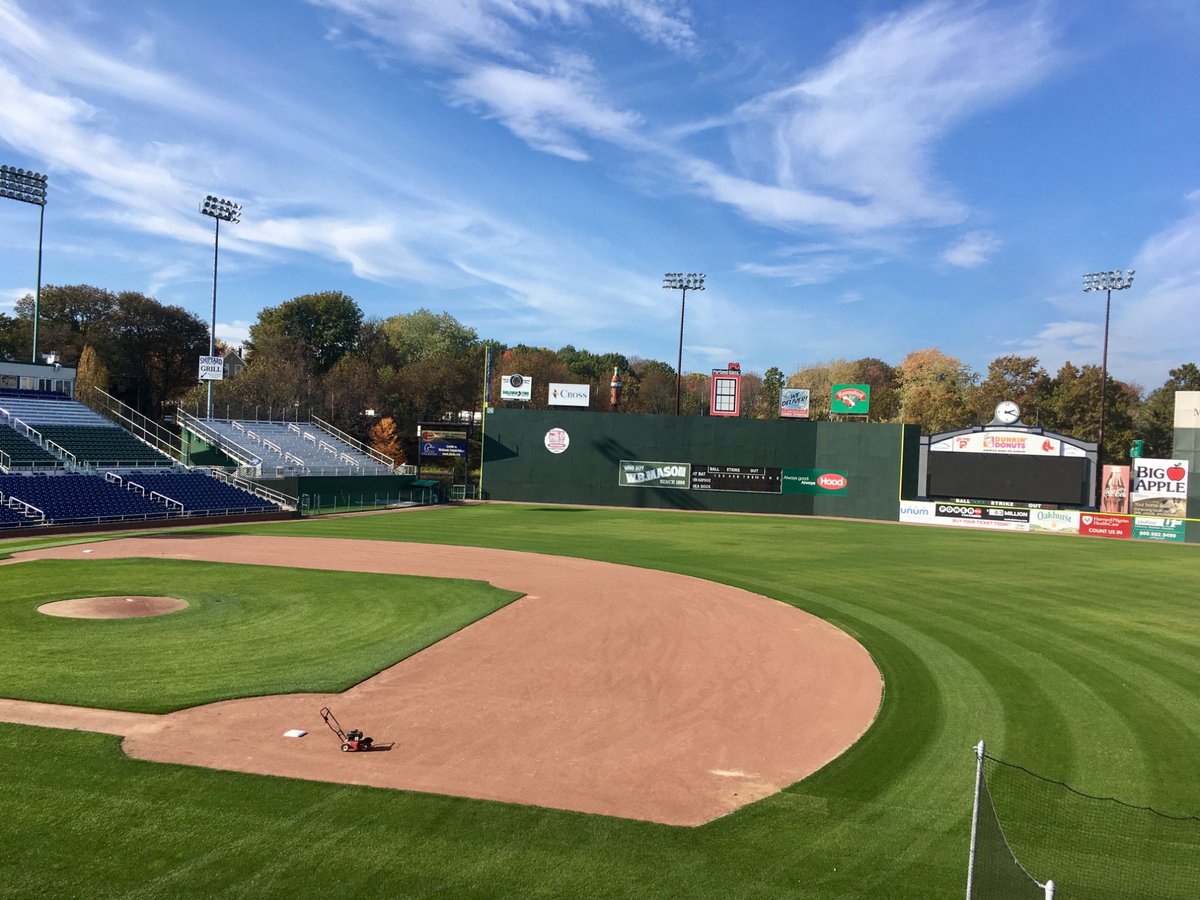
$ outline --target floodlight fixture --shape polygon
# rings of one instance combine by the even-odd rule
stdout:
[[[31,361],[37,363],[38,327],[40,315],[40,296],[44,218],[48,179],[45,174],[7,165],[0,165],[0,197],[39,206],[39,229],[36,284],[33,316]]]
[[[671,272],[664,275],[662,289],[681,290],[681,308],[679,346],[677,364],[675,415],[679,416],[680,412],[682,362],[682,354],[686,300],[686,294],[688,290],[704,290],[705,273],[687,273]]]
[[[1087,292],[1106,291],[1106,306],[1103,344],[1100,417],[1097,447],[1096,480],[1096,506],[1098,510],[1101,505],[1102,480],[1100,476],[1103,462],[1107,399],[1107,362],[1112,291],[1131,288],[1136,270],[1129,269],[1090,273],[1083,276],[1083,290]]]
[[[215,334],[217,299],[217,283],[219,248],[219,222],[224,221],[235,224],[240,221],[242,205],[210,194],[201,201],[199,209],[200,213],[214,219],[214,247],[213,278],[209,354],[210,358],[215,355]],[[207,403],[206,418],[212,419],[213,391],[213,381],[209,378],[207,388]]]

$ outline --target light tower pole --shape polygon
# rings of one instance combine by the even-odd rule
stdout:
[[[32,341],[31,362],[37,363],[38,333],[38,326],[40,315],[40,298],[44,213],[48,180],[46,175],[27,170],[0,164],[0,197],[7,198],[36,205],[40,208],[37,266],[37,274],[32,329]]]
[[[679,348],[677,366],[675,415],[680,415],[682,360],[682,354],[686,300],[686,294],[688,290],[695,290],[704,291],[705,273],[665,273],[663,280],[662,289],[681,290],[681,306]]]
[[[1112,270],[1105,272],[1090,273],[1083,276],[1083,291],[1090,292],[1102,290],[1106,292],[1106,306],[1103,347],[1100,418],[1097,450],[1096,507],[1100,509],[1100,497],[1102,489],[1100,473],[1103,462],[1107,399],[1107,362],[1112,291],[1128,289],[1132,285],[1135,270]]]
[[[208,194],[199,206],[201,214],[212,217],[214,221],[214,251],[212,301],[209,353],[210,358],[215,355],[215,332],[217,301],[217,282],[219,247],[219,229],[220,221],[226,221],[236,225],[240,220],[242,205]],[[206,417],[211,420],[213,400],[213,381],[208,379]]]

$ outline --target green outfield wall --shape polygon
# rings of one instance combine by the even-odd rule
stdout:
[[[916,496],[920,428],[913,426],[861,423],[620,414],[596,412],[489,408],[484,420],[482,492],[485,499],[513,501],[812,515],[897,521],[900,496]]]

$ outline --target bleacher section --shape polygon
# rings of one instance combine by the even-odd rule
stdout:
[[[14,426],[4,430],[31,444],[27,435],[16,431],[15,419],[40,433],[43,444],[50,441],[72,455],[72,464],[100,466],[171,466],[176,461],[152,448],[121,428],[87,407],[65,397],[44,392],[6,392],[0,393],[0,424]],[[52,459],[58,459],[53,447],[37,448]],[[0,444],[0,449],[12,456],[12,451]],[[21,445],[14,445],[24,453],[29,452]],[[5,434],[3,441],[11,442],[10,434]],[[14,463],[11,468],[24,467]]]
[[[0,426],[0,465],[13,469],[50,468],[62,467],[62,463],[58,458],[10,427]]]
[[[97,427],[85,425],[41,424],[35,426],[47,441],[51,441],[67,450],[80,462],[87,462],[98,467],[171,466],[175,461],[140,441],[127,431],[112,425]]]
[[[230,442],[258,459],[263,473],[282,474],[296,473],[373,475],[392,474],[392,467],[374,459],[336,436],[312,423],[297,423],[227,420],[202,420],[196,424],[212,429],[223,442]]]
[[[60,474],[19,474],[0,475],[0,501],[5,506],[37,520],[36,524],[71,524],[110,521],[130,518],[143,519],[167,519],[172,513],[164,503],[158,503],[95,476],[73,473]]]
[[[182,505],[188,515],[238,514],[263,511],[273,511],[278,508],[268,501],[231,485],[219,481],[208,475],[197,472],[147,472],[135,471],[118,475],[114,473],[108,476],[113,479],[122,478],[128,490],[144,490],[147,497],[160,496]]]

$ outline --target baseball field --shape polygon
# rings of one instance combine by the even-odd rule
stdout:
[[[687,576],[768,598],[832,624],[864,649],[882,677],[882,704],[845,751],[817,771],[691,826],[620,812],[604,814],[470,796],[241,771],[132,757],[117,734],[0,723],[0,896],[175,897],[950,897],[963,896],[977,740],[986,739],[990,753],[1083,792],[1187,817],[1200,813],[1200,560],[1193,547],[796,518],[498,505],[484,505],[188,531],[192,535],[298,538],[314,549],[333,540],[407,543],[467,546],[592,560]],[[444,578],[316,568],[302,548],[290,564],[175,558],[103,558],[102,544],[30,539],[0,543],[6,556],[66,543],[65,557],[0,566],[0,698],[158,715],[231,700],[285,695],[352,696],[390,667],[426,660],[455,645],[495,660],[523,654],[480,629],[514,615],[532,598],[464,572]],[[1158,847],[1131,840],[1126,820],[1099,801],[1073,828],[1050,781],[996,798],[1013,848],[1035,877],[1057,881],[1061,897],[1197,897],[1196,874],[1171,862],[1200,856],[1200,819],[1179,819]],[[747,662],[738,709],[710,711],[697,691],[692,726],[704,730],[718,714],[800,748],[829,726],[824,712],[793,721],[755,678],[758,636],[725,621],[729,643]],[[44,617],[36,608],[64,598],[136,596],[180,598],[187,610],[148,618],[90,620]],[[499,771],[536,787],[541,762],[564,755],[517,733],[503,744],[485,743]],[[600,744],[622,738],[596,707],[570,705],[568,692],[540,717],[577,726]],[[415,763],[437,721],[391,723],[392,754]],[[666,672],[707,676],[683,665],[685,646],[655,655],[653,646],[637,657],[662,663],[628,690],[657,691]],[[692,776],[683,759],[666,786],[687,797]],[[1157,870],[1153,889],[1131,887],[1150,864]],[[620,782],[620,770],[605,756],[604,781]],[[329,738],[333,765],[354,765]],[[580,672],[587,673],[587,645],[575,647]],[[653,589],[639,599],[651,615],[657,601]]]

